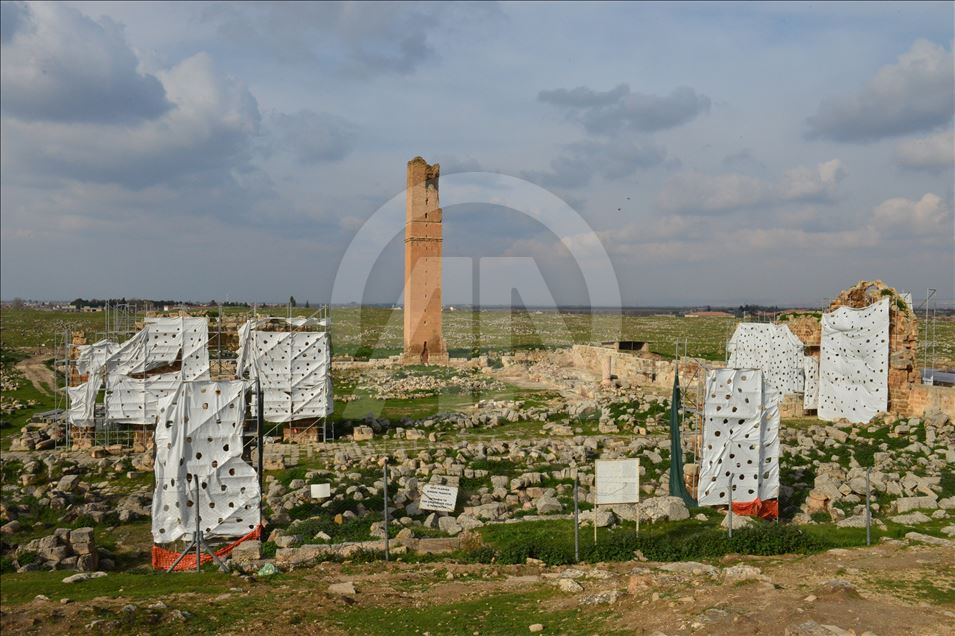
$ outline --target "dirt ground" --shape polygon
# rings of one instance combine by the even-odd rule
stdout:
[[[52,395],[57,385],[56,378],[54,372],[44,364],[51,358],[51,353],[45,352],[20,361],[15,366],[23,375],[26,379],[30,381],[37,390],[48,395]]]
[[[654,564],[635,562],[566,567],[472,565],[447,563],[323,564],[262,580],[204,572],[204,585],[186,593],[148,593],[119,585],[111,594],[64,604],[59,599],[82,596],[83,582],[46,591],[48,598],[10,603],[5,590],[1,626],[4,633],[213,633],[402,634],[406,633],[474,635],[528,633],[530,624],[541,623],[545,634],[827,634],[924,635],[955,634],[955,549],[890,542],[869,548],[831,551],[813,556],[726,557],[716,569],[743,563],[760,568],[757,577],[743,580],[703,572],[668,572]],[[583,590],[561,592],[556,585],[561,574],[573,577]],[[357,593],[344,595],[329,592],[329,584],[351,581]],[[175,585],[175,580],[161,579],[156,584]]]

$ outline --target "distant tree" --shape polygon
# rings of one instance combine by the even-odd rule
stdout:
[[[290,306],[294,308],[295,307],[297,307],[297,304],[295,299],[294,296],[290,296],[289,303]]]
[[[17,297],[12,300],[12,307],[17,308],[21,308],[23,307],[25,303],[23,299],[18,297]]]
[[[310,304],[308,300],[306,300],[306,302],[304,306],[307,310],[308,309],[310,308]]]

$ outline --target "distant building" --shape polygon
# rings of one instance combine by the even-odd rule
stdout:
[[[723,311],[697,311],[693,312],[685,313],[685,317],[689,318],[706,317],[712,317],[731,318],[735,317],[734,314]]]

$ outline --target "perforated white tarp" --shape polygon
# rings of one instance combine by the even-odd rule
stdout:
[[[822,326],[818,410],[817,415],[821,420],[832,421],[844,418],[853,423],[865,423],[878,413],[886,410],[888,398],[888,381],[889,299],[884,300],[861,309],[842,307],[822,316]]]
[[[107,362],[109,372],[124,375],[141,374],[147,371],[170,365],[181,359],[182,376],[184,381],[203,380],[209,379],[208,336],[208,319],[201,317],[157,317],[146,319],[143,329],[121,345],[109,358]]]
[[[237,361],[237,376],[252,379],[259,378],[264,397],[264,416],[266,420],[278,423],[327,416],[333,412],[332,388],[330,374],[331,361],[330,350],[330,340],[328,332],[288,332],[258,331],[251,320],[239,330],[240,344]],[[256,408],[255,399],[253,395],[253,408]]]
[[[106,365],[107,359],[120,349],[120,345],[108,340],[104,339],[90,345],[81,345],[77,346],[78,355],[76,361],[76,368],[78,373],[82,375],[94,374]]]
[[[236,537],[246,535],[258,525],[260,492],[255,469],[242,459],[242,428],[245,410],[244,381],[224,382],[186,382],[181,384],[176,394],[166,398],[160,406],[163,417],[156,429],[156,459],[155,466],[156,488],[153,500],[152,534],[155,543],[167,543],[184,537],[191,538],[195,531],[198,512],[199,527],[205,536]]]
[[[802,393],[804,388],[803,371],[803,342],[790,331],[787,325],[764,323],[740,323],[726,347],[729,353],[728,368],[752,368],[762,370],[764,379],[780,394]]]
[[[813,356],[805,356],[803,360],[804,364],[804,376],[805,380],[804,399],[804,410],[816,410],[818,406],[819,384],[819,360]]]
[[[117,374],[109,375],[107,379],[107,391],[105,400],[107,417],[112,422],[132,424],[149,425],[156,424],[159,420],[159,405],[162,400],[175,394],[182,382],[180,373],[175,372],[148,376],[144,380]]]
[[[706,392],[704,404],[704,437],[698,500],[701,505],[728,505],[730,501],[730,483],[732,479],[732,502],[740,503],[777,498],[779,493],[779,395],[766,382],[761,371],[757,369],[718,369],[709,372],[706,381]]]

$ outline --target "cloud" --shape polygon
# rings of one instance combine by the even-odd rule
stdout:
[[[835,159],[818,164],[815,168],[799,167],[786,171],[782,180],[776,188],[776,195],[781,199],[787,201],[826,201],[831,199],[835,194],[838,184],[845,177],[846,172],[840,160]]]
[[[4,1],[0,3],[0,44],[5,44],[11,41],[15,33],[23,29],[32,29],[33,25],[29,9],[25,2]]]
[[[763,204],[769,200],[772,190],[768,184],[760,179],[740,174],[727,174],[712,176],[693,172],[677,175],[669,179],[657,197],[657,206],[664,211],[682,213],[724,212]]]
[[[722,213],[761,206],[773,206],[785,203],[800,202],[829,202],[835,197],[838,185],[847,173],[840,160],[835,159],[819,164],[815,168],[797,167],[786,171],[781,179],[774,184],[765,180],[737,173],[709,175],[694,172],[677,175],[667,181],[657,197],[657,206],[664,211],[682,214]]]
[[[550,170],[541,172],[525,172],[524,177],[545,187],[552,188],[574,188],[586,185],[597,175],[611,180],[622,179],[633,175],[636,171],[663,163],[667,157],[667,152],[663,147],[650,143],[638,143],[621,140],[609,142],[587,140],[564,145],[562,154],[550,162]]]
[[[126,124],[157,118],[167,112],[171,106],[159,78],[138,71],[139,60],[127,43],[121,26],[107,17],[94,21],[73,8],[60,3],[33,3],[29,5],[3,2],[2,52],[0,59],[0,88],[3,113],[26,121],[48,121]]]
[[[882,67],[857,94],[828,99],[821,103],[815,115],[807,119],[808,128],[807,137],[814,139],[827,139],[843,142],[869,142],[883,138],[927,131],[950,124],[955,113],[955,69],[951,50],[920,38],[913,45],[910,50],[901,55],[896,63]]]
[[[140,188],[179,179],[191,182],[232,182],[232,172],[248,164],[252,138],[258,134],[261,118],[256,101],[244,84],[217,71],[211,58],[202,52],[157,75],[166,93],[175,106],[160,117],[131,126],[3,119],[3,167],[12,173],[54,176]]]
[[[745,148],[736,152],[728,154],[722,159],[722,165],[729,169],[739,171],[746,171],[761,170],[765,168],[764,164],[754,156],[753,152],[749,148]]]
[[[276,113],[270,119],[278,146],[292,152],[298,160],[308,164],[340,160],[349,154],[353,148],[356,140],[356,127],[347,120],[334,114],[303,110],[293,114]]]
[[[583,87],[539,91],[538,100],[563,108],[569,118],[580,123],[592,134],[613,135],[625,130],[652,132],[675,127],[684,124],[709,111],[711,102],[709,98],[688,87],[678,87],[666,96],[659,96],[632,92],[628,84],[621,84],[611,90],[602,92]]]
[[[943,241],[951,241],[952,233],[950,226],[953,220],[953,210],[951,205],[933,193],[927,193],[917,201],[899,197],[888,199],[877,206],[872,213],[873,222],[876,227],[888,236],[905,237],[935,237]]]
[[[434,34],[465,31],[499,15],[499,9],[493,3],[401,3],[320,2],[316,3],[246,2],[233,4],[219,3],[208,6],[204,13],[205,19],[217,25],[219,33],[232,42],[246,49],[251,44],[261,53],[268,53],[283,62],[293,64],[328,65],[347,74],[365,77],[388,74],[407,75],[438,59],[438,50],[434,44]]]
[[[940,172],[946,169],[950,170],[955,162],[955,139],[952,128],[923,137],[909,139],[899,142],[896,147],[895,160],[900,167],[913,170],[922,170],[930,172]]]

